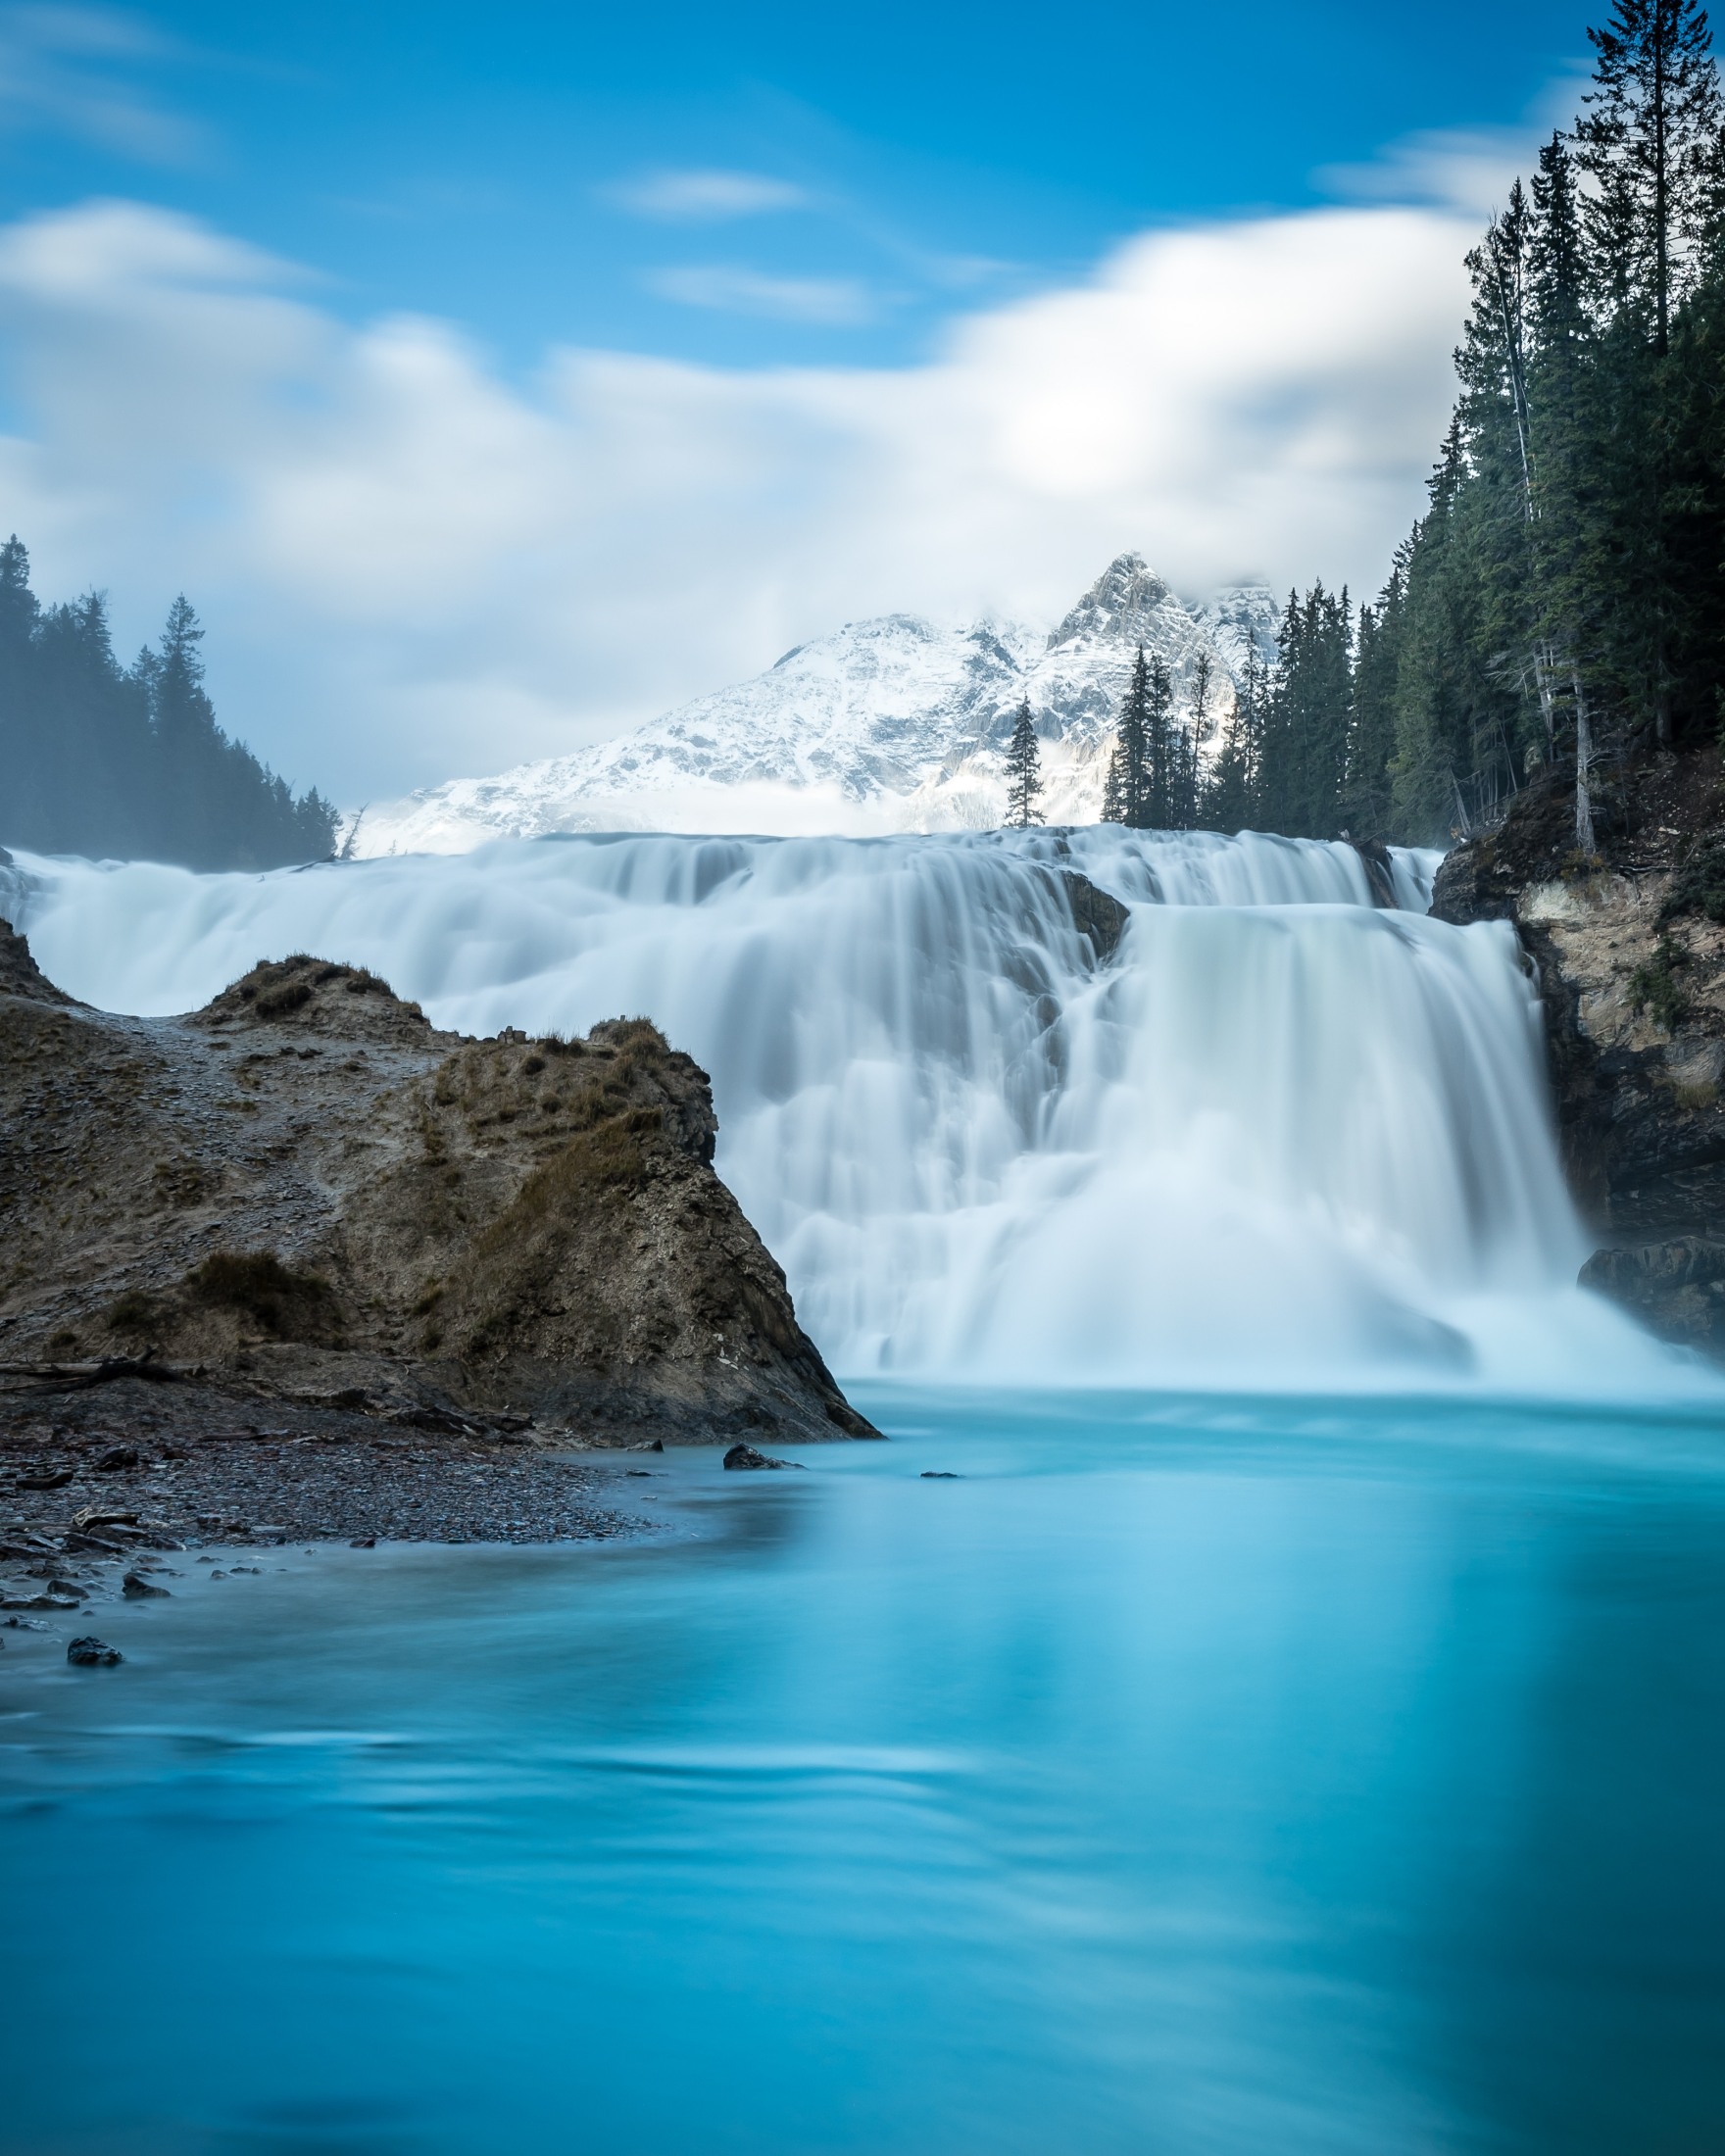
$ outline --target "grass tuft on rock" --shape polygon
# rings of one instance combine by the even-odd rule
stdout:
[[[334,1314],[334,1297],[328,1283],[318,1274],[291,1269],[272,1251],[217,1251],[188,1276],[187,1287],[207,1305],[242,1312],[281,1339],[303,1339],[323,1332]]]

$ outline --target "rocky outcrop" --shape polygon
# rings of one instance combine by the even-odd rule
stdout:
[[[1114,956],[1129,919],[1129,908],[1075,868],[1063,867],[1058,871],[1077,928],[1090,942],[1098,962],[1104,964]]]
[[[712,1168],[716,1128],[708,1077],[644,1020],[614,1020],[581,1039],[445,1035],[366,970],[303,956],[255,969],[192,1016],[145,1022],[74,1005],[41,977],[17,935],[0,942],[0,1357],[16,1368],[42,1361],[199,1367],[201,1380],[282,1396],[385,1402],[397,1416],[514,1413],[607,1443],[799,1441],[876,1433],[849,1407],[796,1318],[784,1276]]]
[[[26,939],[16,932],[4,918],[0,918],[0,995],[19,997],[37,1002],[69,1006],[73,1001],[43,976],[29,952]]]
[[[1572,1191],[1602,1245],[1583,1273],[1584,1283],[1611,1296],[1664,1336],[1725,1354],[1725,796],[1717,751],[1680,759],[1665,755],[1622,774],[1595,807],[1599,854],[1584,858],[1574,851],[1571,773],[1555,772],[1521,794],[1499,829],[1459,847],[1444,861],[1434,890],[1433,914],[1454,921],[1512,919],[1539,983],[1560,1143]]]

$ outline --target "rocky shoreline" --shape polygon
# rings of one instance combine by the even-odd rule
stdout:
[[[303,956],[255,968],[199,1013],[162,1021],[114,1017],[77,1004],[41,976],[22,937],[0,922],[0,1629],[69,1624],[105,1601],[153,1597],[187,1561],[242,1571],[246,1552],[314,1542],[535,1543],[606,1540],[654,1530],[637,1506],[665,1444],[721,1445],[740,1466],[778,1464],[754,1447],[880,1435],[848,1404],[796,1318],[783,1275],[712,1167],[716,1119],[706,1075],[642,1020],[615,1021],[580,1039],[444,1035],[366,970]]]
[[[0,1390],[0,1628],[71,1619],[106,1601],[169,1592],[172,1553],[198,1553],[226,1570],[243,1570],[248,1552],[316,1542],[549,1543],[601,1541],[653,1532],[656,1523],[626,1505],[653,1472],[649,1460],[607,1449],[583,1459],[579,1434],[434,1415],[358,1410],[300,1400],[248,1398],[196,1380],[162,1382],[130,1377],[98,1386],[15,1381]]]

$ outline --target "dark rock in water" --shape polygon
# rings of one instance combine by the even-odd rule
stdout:
[[[121,1652],[92,1635],[72,1641],[67,1651],[67,1658],[70,1664],[90,1667],[109,1667],[119,1665],[124,1659]]]
[[[1725,1243],[1685,1236],[1653,1246],[1598,1250],[1581,1270],[1578,1284],[1609,1297],[1663,1339],[1716,1352],[1725,1351]]]
[[[45,1611],[64,1612],[77,1608],[76,1598],[68,1595],[48,1592],[25,1596],[12,1596],[0,1597],[0,1610],[15,1611]]]
[[[1359,858],[1365,873],[1372,904],[1376,908],[1396,910],[1397,905],[1394,887],[1393,858],[1388,848],[1382,840],[1373,838],[1363,840],[1348,839]]]
[[[920,1479],[928,1480],[953,1479],[962,1479],[953,1471],[938,1471],[928,1470],[921,1473]]]
[[[1105,963],[1114,956],[1129,918],[1129,909],[1110,894],[1102,890],[1080,871],[1069,867],[1059,870],[1065,890],[1075,925],[1090,941],[1099,962]]]
[[[722,1464],[726,1470],[746,1471],[763,1470],[780,1470],[800,1468],[803,1464],[766,1455],[745,1443],[738,1443],[725,1452]]]
[[[171,1591],[155,1585],[137,1573],[133,1572],[123,1575],[123,1592],[127,1598],[140,1598],[156,1596],[167,1596]]]
[[[370,1549],[375,1546],[376,1537],[365,1537],[352,1540],[349,1546],[359,1549]]]
[[[85,1596],[89,1591],[83,1584],[55,1576],[47,1582],[48,1592],[77,1600]]]

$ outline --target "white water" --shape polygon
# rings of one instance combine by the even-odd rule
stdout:
[[[1681,1367],[1572,1282],[1587,1247],[1562,1186],[1546,1105],[1536,1004],[1507,926],[1454,929],[1422,915],[1431,856],[1398,859],[1399,912],[1375,911],[1352,849],[1255,837],[1136,835],[1095,830],[857,841],[632,836],[496,845],[466,857],[380,859],[260,876],[199,876],[162,866],[25,859],[20,919],[49,976],[105,1008],[156,1013],[194,1007],[257,959],[305,950],[370,965],[449,1027],[578,1030],[616,1013],[648,1013],[712,1071],[721,1123],[719,1167],[789,1274],[803,1319],[837,1369],[1043,1382],[1325,1386],[1463,1380],[1553,1392],[1670,1384]],[[1133,908],[1117,958],[1101,965],[1073,924],[1058,870],[1065,859]]]

